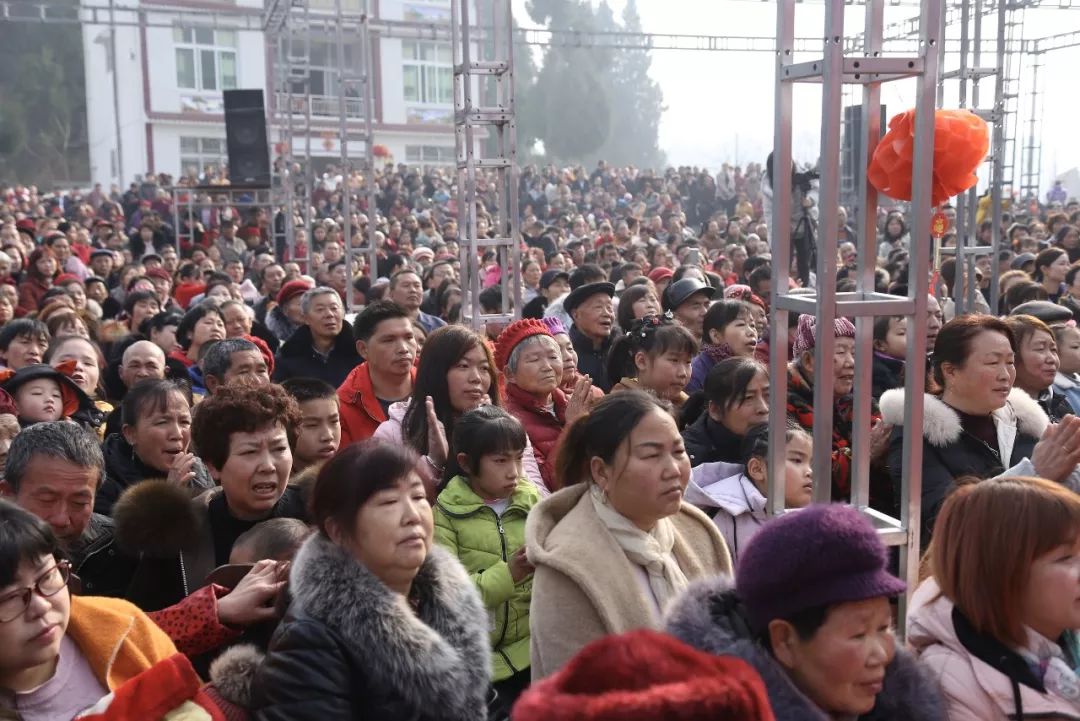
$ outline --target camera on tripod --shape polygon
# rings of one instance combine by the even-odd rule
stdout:
[[[811,192],[812,188],[812,182],[816,180],[820,179],[820,173],[813,169],[809,169],[802,172],[792,172],[792,184],[805,194]]]

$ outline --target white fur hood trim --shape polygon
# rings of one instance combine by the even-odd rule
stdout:
[[[1019,433],[1037,438],[1041,437],[1050,421],[1045,412],[1025,391],[1014,387],[1009,394],[1005,406],[994,412],[995,424],[1000,427],[1002,423],[1015,426]],[[924,393],[924,411],[923,436],[934,447],[947,447],[958,440],[962,430],[958,414],[936,396]],[[884,422],[899,427],[904,423],[905,389],[893,389],[882,394],[879,404]]]

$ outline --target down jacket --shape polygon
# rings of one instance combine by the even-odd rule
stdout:
[[[459,559],[479,591],[490,618],[490,638],[492,650],[493,681],[502,681],[529,667],[530,642],[529,621],[529,608],[532,592],[532,575],[515,584],[511,576],[508,560],[525,544],[525,524],[528,513],[541,499],[536,487],[524,479],[519,481],[506,510],[501,517],[474,492],[464,477],[456,475],[439,495],[434,511],[435,540]]]
[[[749,542],[766,521],[766,498],[750,479],[745,474],[745,467],[740,464],[717,462],[695,466],[691,472],[691,478],[685,493],[685,500],[711,515],[724,538],[731,556],[733,565],[737,563],[739,553]]]
[[[251,692],[256,721],[327,721],[333,719],[364,719],[368,721],[484,721],[490,677],[487,617],[478,594],[458,560],[434,544],[413,582],[410,597],[413,608],[350,554],[318,533],[306,541],[295,558],[290,574],[291,605],[273,638],[266,659],[257,670]]]
[[[932,577],[922,583],[913,595],[907,621],[908,640],[919,656],[920,664],[938,680],[947,706],[949,721],[1001,721],[1031,719],[1046,719],[1054,721],[1080,721],[1080,707],[1047,691],[1021,656],[994,639],[979,635],[948,598],[942,595],[936,581]]]
[[[508,382],[504,402],[505,409],[523,425],[533,449],[533,454],[538,465],[541,476],[547,489],[557,490],[558,486],[555,477],[555,457],[559,439],[566,424],[565,415],[568,402],[567,397],[561,390],[555,389],[552,393],[553,412],[541,404],[530,394],[514,384]]]
[[[732,656],[748,662],[762,676],[776,719],[786,721],[829,721],[832,717],[820,709],[796,687],[785,670],[754,636],[746,620],[741,603],[735,594],[731,579],[722,577],[695,583],[672,605],[667,614],[665,631],[688,645],[712,654]],[[851,721],[943,721],[947,718],[935,681],[919,667],[914,658],[899,647],[894,658],[886,670],[884,685],[871,712]]]
[[[921,533],[924,549],[928,542],[937,516],[944,501],[954,488],[956,479],[967,476],[985,479],[1001,475],[1035,475],[1028,460],[1049,422],[1046,414],[1034,399],[1018,388],[1012,388],[1004,406],[992,414],[997,432],[997,445],[993,448],[966,432],[956,411],[935,395],[924,394]],[[894,487],[899,488],[904,463],[903,450],[905,390],[897,389],[884,393],[881,400],[883,420],[894,427],[890,441],[888,464]],[[1080,473],[1074,472],[1066,484],[1075,491],[1079,488]]]

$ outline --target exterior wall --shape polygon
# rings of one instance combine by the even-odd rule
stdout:
[[[225,134],[221,87],[214,90],[181,89],[178,84],[176,44],[172,27],[83,25],[91,173],[93,182],[126,184],[147,171],[181,174],[181,138],[223,139]],[[396,161],[402,162],[422,151],[431,165],[453,159],[452,105],[432,106],[406,102],[402,39],[377,39],[373,69],[375,76],[375,143],[386,146]],[[264,89],[269,114],[272,85],[267,79],[272,70],[263,32],[238,30],[236,36],[236,87]],[[372,0],[378,17],[400,20],[438,20],[448,18],[449,0]],[[336,137],[328,150],[321,132],[338,130],[336,115],[317,120],[311,143],[312,157],[340,158]],[[182,16],[159,10],[166,3],[159,0],[148,17],[150,25],[179,24]],[[195,10],[189,0],[174,0],[186,13],[203,12],[216,1],[200,2]],[[262,0],[239,0],[226,8],[249,7],[261,12]],[[224,12],[215,15],[216,28],[228,25],[230,13]],[[138,7],[140,0],[115,0],[117,7]],[[350,142],[350,156],[363,157],[361,144]],[[295,139],[294,154],[303,154],[303,137]],[[267,133],[272,148],[280,136],[271,127]],[[116,58],[115,92],[110,53]],[[83,0],[99,4],[106,0]]]

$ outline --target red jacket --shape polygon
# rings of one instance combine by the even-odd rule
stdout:
[[[341,437],[341,448],[352,442],[369,439],[381,423],[388,419],[375,394],[368,366],[365,361],[351,371],[337,391],[340,405]],[[411,381],[415,382],[415,366],[411,371]]]
[[[18,303],[14,313],[16,317],[22,317],[28,314],[38,311],[41,300],[47,292],[51,289],[51,285],[47,285],[41,280],[30,275],[28,278],[18,285]]]
[[[555,477],[555,458],[559,440],[566,424],[565,415],[567,404],[567,397],[560,389],[553,390],[554,415],[531,394],[509,382],[505,386],[504,405],[505,410],[519,420],[525,429],[531,444],[543,480],[548,489],[554,492],[563,486]]]

